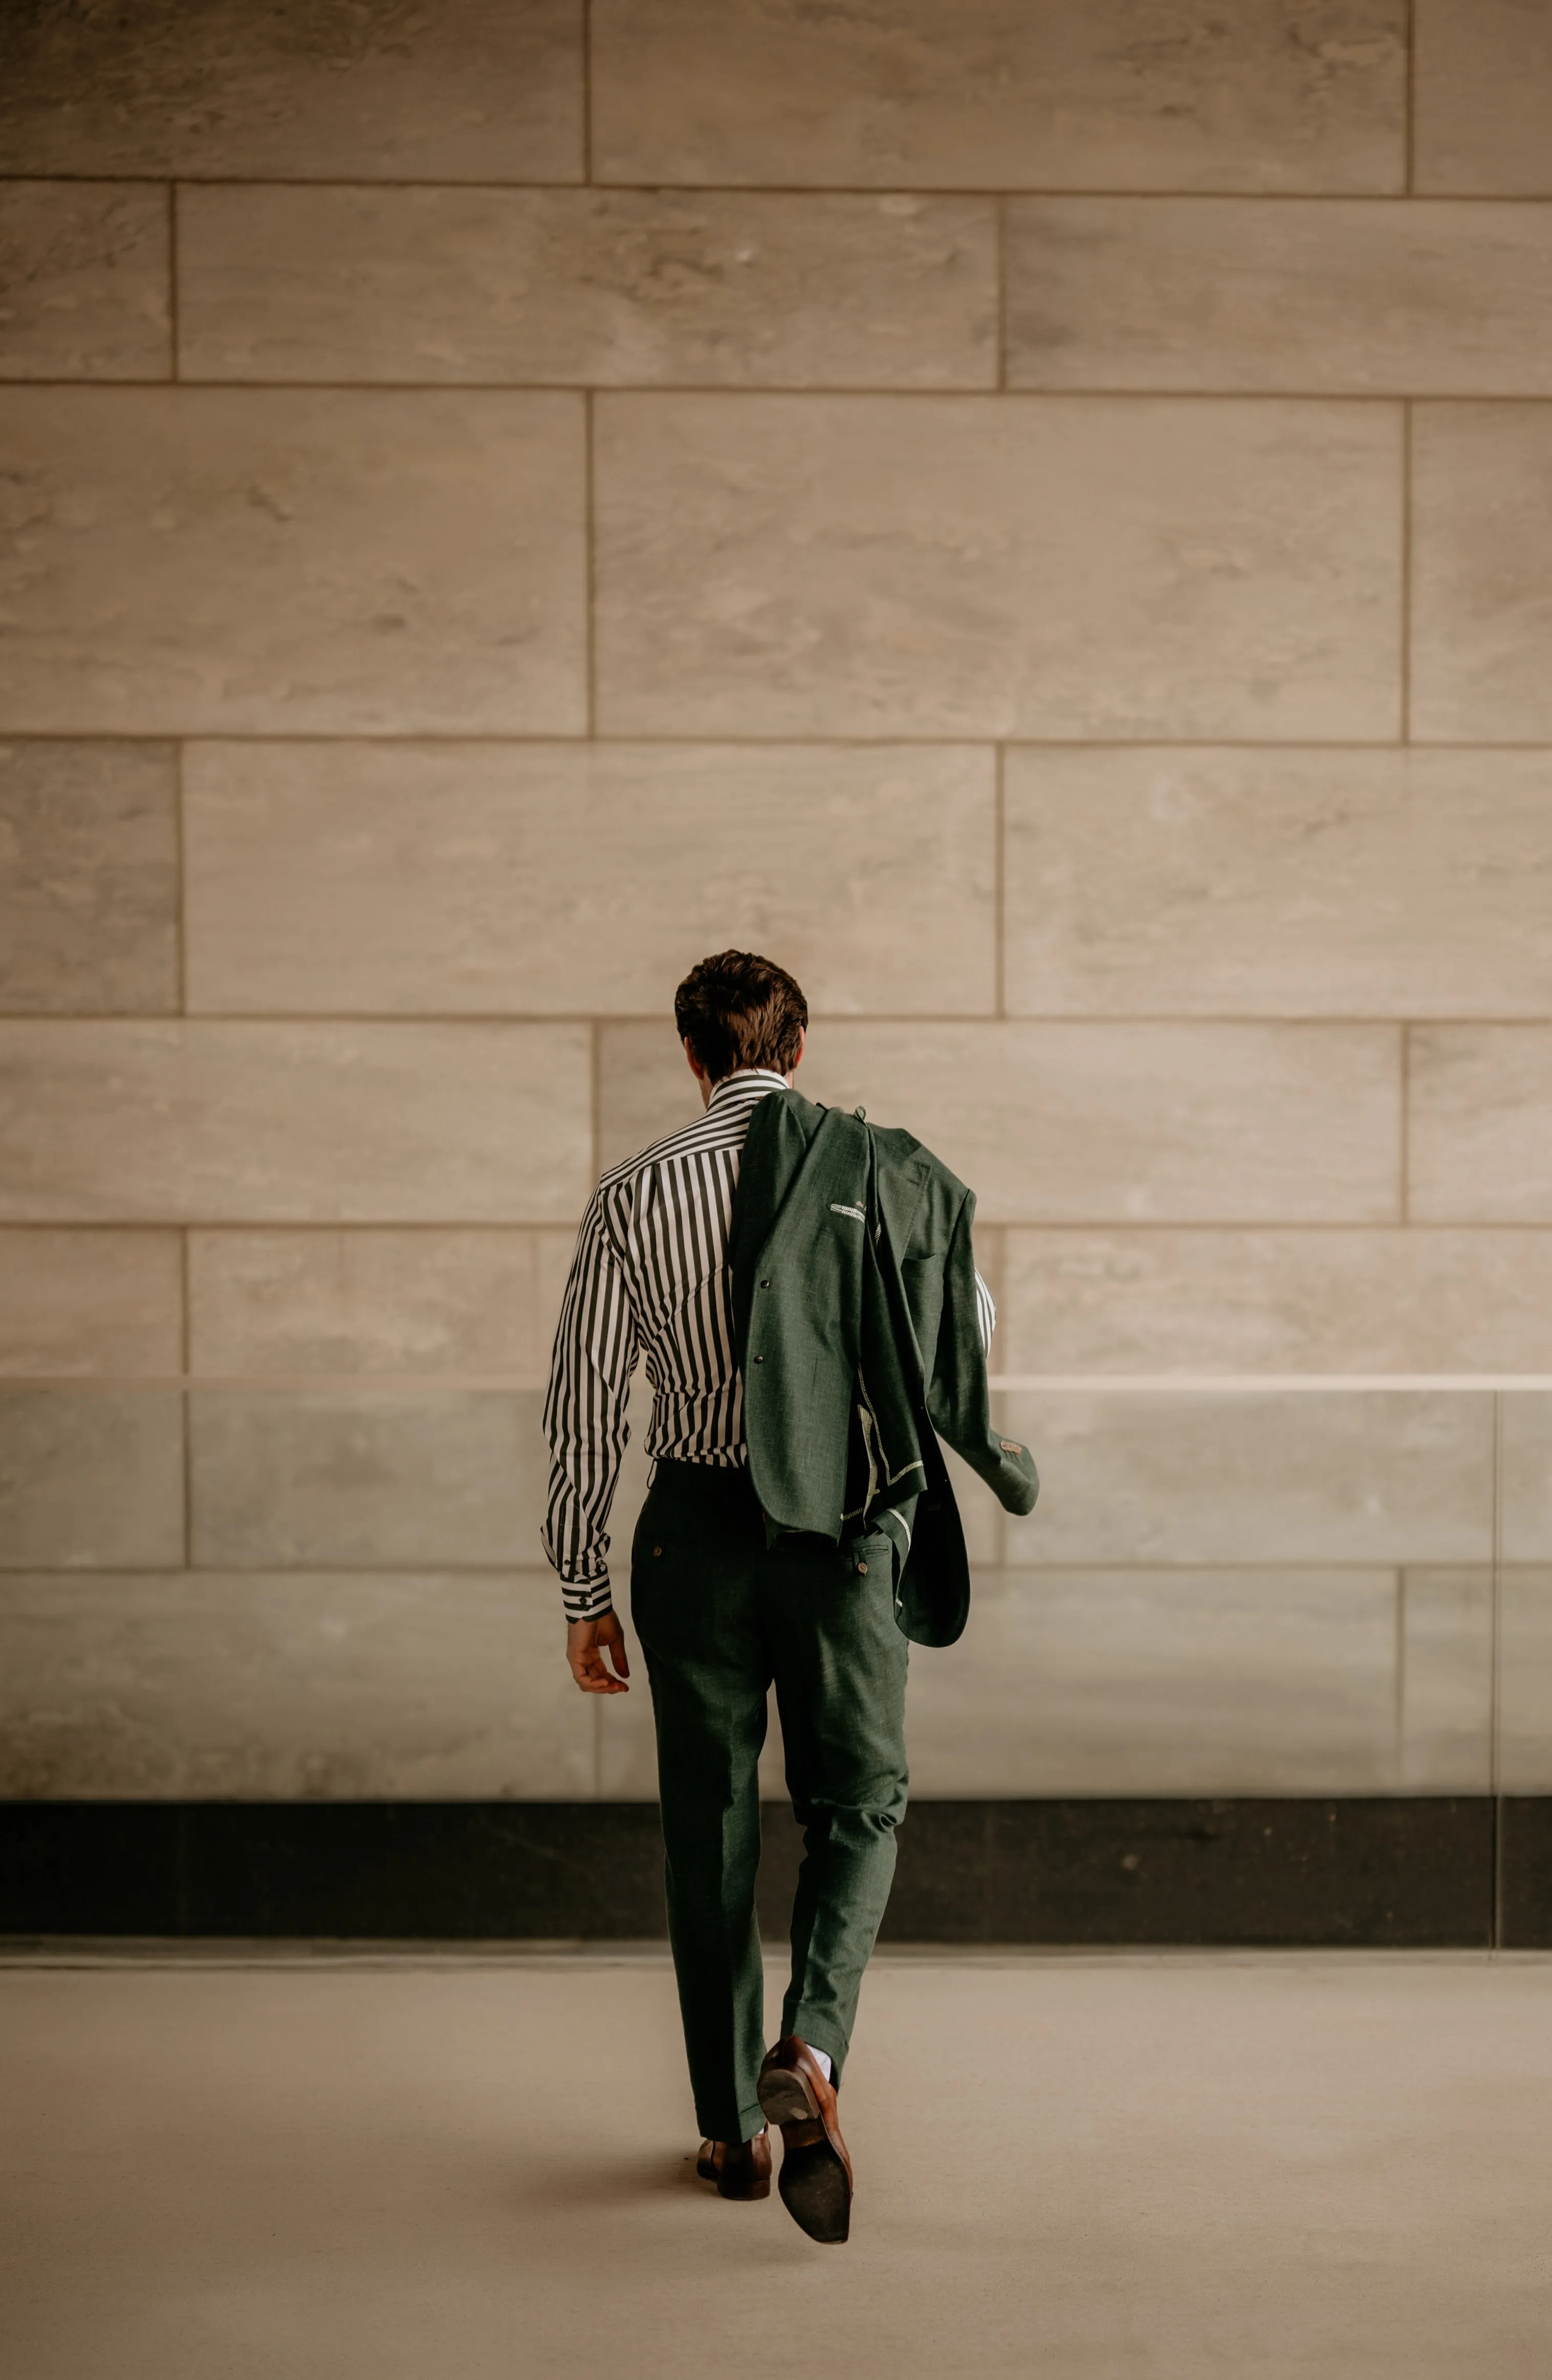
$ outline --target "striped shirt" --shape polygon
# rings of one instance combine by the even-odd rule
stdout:
[[[566,1620],[594,1619],[611,1609],[608,1521],[626,1438],[624,1410],[631,1376],[641,1360],[653,1392],[647,1454],[733,1468],[746,1464],[742,1386],[734,1338],[728,1242],[742,1149],[753,1108],[785,1080],[774,1072],[750,1068],[718,1083],[703,1116],[604,1174],[584,1215],[557,1329],[543,1420],[552,1458],[542,1545],[561,1578]],[[995,1317],[989,1293],[976,1275],[982,1345],[988,1347]]]

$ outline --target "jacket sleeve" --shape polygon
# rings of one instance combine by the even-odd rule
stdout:
[[[991,1422],[987,1363],[991,1304],[975,1266],[973,1248],[974,1194],[967,1191],[957,1214],[944,1264],[944,1293],[936,1349],[927,1392],[928,1415],[938,1434],[983,1477],[1007,1510],[1024,1513],[1033,1508],[1039,1488],[1036,1465],[1028,1449],[1018,1440],[1000,1435]]]
[[[543,1548],[562,1581],[566,1621],[598,1618],[612,1609],[607,1558],[610,1541],[607,1524],[626,1438],[625,1402],[638,1351],[634,1314],[602,1208],[602,1192],[595,1193],[582,1224],[556,1334],[543,1420],[552,1457],[546,1520],[542,1535]]]

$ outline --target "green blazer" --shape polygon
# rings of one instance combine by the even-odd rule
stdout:
[[[981,1475],[1009,1511],[1028,1512],[1039,1488],[1030,1451],[993,1428],[977,1318],[972,1239],[975,1196],[909,1133],[867,1125],[864,1113],[820,1108],[791,1089],[761,1099],[751,1118],[734,1203],[729,1254],[750,1475],[771,1532],[793,1527],[841,1538],[883,1532],[894,1548],[896,1621],[911,1639],[946,1645],[963,1632],[969,1601],[969,1562],[940,1437]]]

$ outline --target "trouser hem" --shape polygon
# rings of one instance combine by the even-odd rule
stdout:
[[[833,2081],[838,2081],[848,2051],[849,2042],[840,2030],[819,2011],[808,2012],[801,2003],[789,2016],[783,2012],[783,2033],[799,2036],[811,2048],[823,2051],[831,2060]]]
[[[709,2140],[746,2142],[755,2137],[766,2128],[767,2119],[757,2102],[752,2106],[740,2108],[734,2120],[734,2129],[727,2129],[724,2117],[709,2121],[697,2107],[697,2119],[703,2138]]]

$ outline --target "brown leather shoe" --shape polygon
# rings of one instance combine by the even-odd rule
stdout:
[[[770,2122],[781,2125],[784,2152],[778,2182],[780,2194],[790,2214],[809,2237],[825,2243],[841,2243],[848,2238],[853,2186],[852,2164],[838,2125],[836,2093],[809,2047],[799,2036],[785,2036],[765,2058],[758,2079],[758,2098]]]
[[[769,2131],[764,2130],[748,2142],[732,2143],[703,2140],[697,2158],[697,2176],[715,2182],[720,2195],[732,2201],[751,2201],[768,2198],[772,2162]]]

